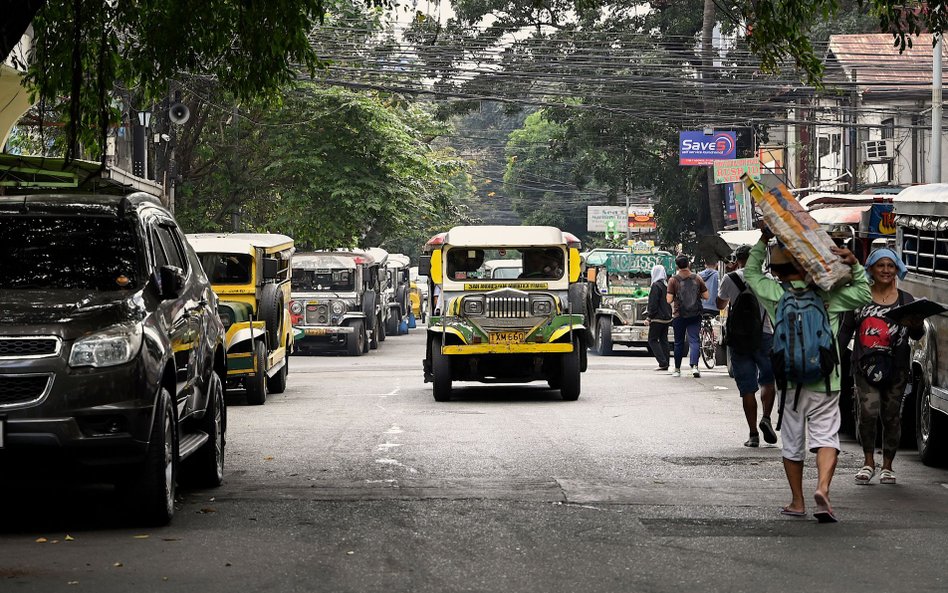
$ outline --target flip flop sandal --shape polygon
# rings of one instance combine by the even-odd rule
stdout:
[[[793,517],[804,517],[807,515],[806,511],[798,511],[790,509],[787,507],[782,507],[779,512],[783,515]]]
[[[817,506],[817,511],[814,512],[814,518],[816,518],[819,523],[835,523],[839,521],[833,512],[825,495],[818,492],[814,494],[814,499]]]
[[[880,484],[896,484],[897,480],[894,471],[886,469],[883,469],[880,474]]]
[[[875,470],[874,467],[866,465],[861,468],[856,472],[854,480],[856,484],[861,485],[868,485],[875,474]]]

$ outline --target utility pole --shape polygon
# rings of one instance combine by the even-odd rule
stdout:
[[[625,207],[625,227],[626,231],[625,235],[625,247],[626,251],[631,251],[630,242],[631,237],[629,220],[630,206],[630,196],[628,192],[626,192]]]
[[[932,124],[930,152],[931,156],[931,183],[941,183],[942,179],[941,172],[942,159],[941,155],[942,141],[942,103],[943,99],[942,84],[942,50],[943,42],[941,34],[936,34],[936,40],[933,50],[933,74],[932,97]]]
[[[715,10],[716,6],[714,0],[704,0],[701,49],[702,57],[702,67],[701,80],[710,80],[713,67],[713,33],[715,22]],[[720,188],[715,184],[714,179],[713,167],[707,167],[707,199],[712,230],[715,233],[724,228],[724,216]],[[706,102],[704,108],[705,114],[708,114],[708,107]],[[708,89],[702,89],[702,94],[706,96]]]

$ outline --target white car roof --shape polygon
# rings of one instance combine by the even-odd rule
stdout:
[[[399,268],[404,268],[410,266],[410,258],[406,255],[398,253],[393,254],[389,254],[387,263],[388,267]]]
[[[341,269],[353,269],[357,266],[355,257],[360,257],[361,254],[346,252],[309,252],[305,253],[299,253],[295,255],[292,261],[292,268],[297,269],[309,269],[309,270],[322,268]]]
[[[948,183],[935,183],[931,184],[918,185],[909,187],[903,190],[898,194],[892,197],[894,203],[905,202],[948,202]]]
[[[196,252],[241,253],[247,253],[252,248],[272,248],[286,244],[293,245],[293,239],[285,235],[279,234],[257,233],[195,233],[186,235],[188,240]]]
[[[565,245],[562,231],[558,228],[545,226],[519,226],[482,225],[478,226],[457,226],[448,231],[443,243],[453,247],[484,247],[488,246],[523,247]]]

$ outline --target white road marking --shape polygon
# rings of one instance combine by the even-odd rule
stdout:
[[[382,450],[386,450],[394,448],[403,446],[402,444],[398,443],[391,443],[385,442],[387,443],[382,443],[378,445],[377,444],[377,449]]]
[[[393,424],[387,432],[386,430],[386,434],[399,434],[404,432],[397,424]]]

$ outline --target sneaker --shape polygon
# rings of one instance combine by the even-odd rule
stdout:
[[[680,377],[681,375],[681,370],[677,368],[672,372],[672,376],[675,377]]]
[[[749,438],[744,444],[745,447],[755,447],[753,448],[759,447],[759,435],[755,434],[751,434]]]
[[[697,366],[693,366],[692,369],[692,373],[694,378],[700,378],[701,375],[699,370]]]
[[[777,443],[777,435],[772,426],[771,419],[768,417],[763,417],[758,426],[763,434],[764,441],[769,444],[773,444]]]

